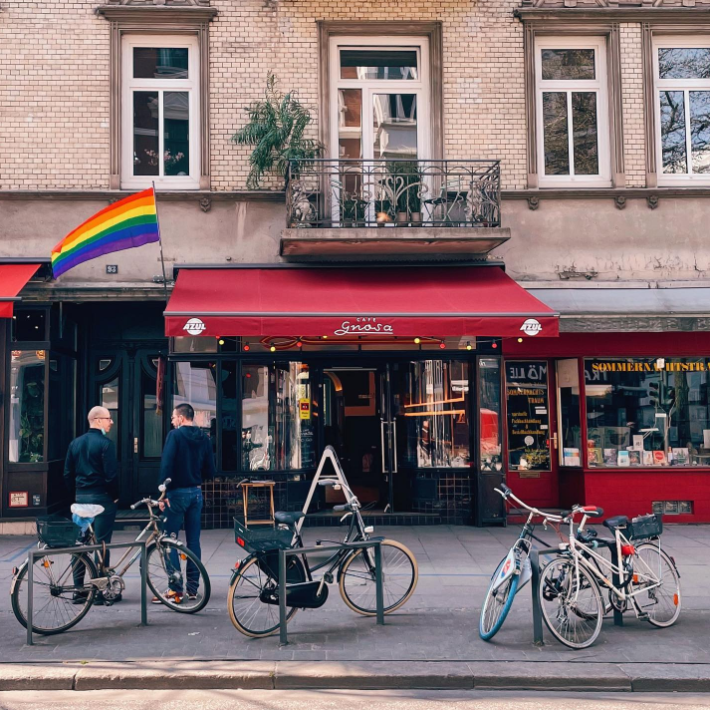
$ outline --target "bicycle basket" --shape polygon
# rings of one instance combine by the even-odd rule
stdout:
[[[269,550],[284,549],[290,549],[293,535],[291,531],[287,530],[282,530],[273,527],[247,528],[236,518],[234,518],[235,532],[235,542],[249,552],[261,552]]]
[[[41,518],[37,520],[37,532],[39,540],[49,548],[58,548],[71,547],[76,544],[80,534],[80,528],[68,519],[55,517],[56,518]]]
[[[632,519],[628,526],[628,532],[627,536],[629,540],[640,540],[659,537],[663,532],[662,518],[661,514],[648,514],[636,517]]]

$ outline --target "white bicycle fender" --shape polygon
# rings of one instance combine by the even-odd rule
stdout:
[[[518,573],[515,550],[511,549],[506,558],[492,586],[495,591],[506,582],[509,578]]]

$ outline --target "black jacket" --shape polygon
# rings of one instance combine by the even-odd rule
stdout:
[[[101,430],[92,428],[82,435],[73,440],[69,446],[65,462],[64,477],[66,487],[71,492],[75,491],[85,493],[106,493],[113,499],[118,497],[117,459],[115,445]]]
[[[183,426],[169,432],[165,442],[162,457],[160,475],[160,484],[167,478],[171,479],[168,491],[178,488],[199,487],[203,481],[213,478],[216,474],[211,442],[210,438],[197,427],[193,426]]]

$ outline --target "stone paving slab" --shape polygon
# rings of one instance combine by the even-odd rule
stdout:
[[[710,666],[702,664],[680,664],[670,663],[662,666],[641,664],[623,664],[619,667],[630,679],[632,683],[632,689],[637,692],[653,692],[657,691],[668,692],[672,691],[677,692],[683,691],[692,692],[710,692]]]
[[[0,588],[0,618],[1,660],[23,663],[50,661],[199,661],[203,660],[372,662],[381,661],[521,662],[582,660],[617,664],[644,663],[710,664],[710,601],[706,581],[710,576],[710,526],[667,525],[663,547],[676,558],[680,570],[684,607],[678,624],[660,630],[627,614],[624,628],[616,628],[608,619],[595,646],[576,652],[557,643],[546,631],[544,648],[533,646],[530,585],[520,591],[502,630],[491,643],[482,642],[477,634],[478,618],[490,575],[515,539],[517,528],[476,528],[456,526],[379,528],[377,532],[407,544],[419,560],[420,580],[414,596],[400,611],[386,617],[386,626],[377,626],[375,619],[358,616],[345,606],[334,586],[324,608],[297,613],[288,627],[290,645],[280,648],[278,636],[253,640],[240,635],[227,618],[227,591],[233,562],[245,555],[234,543],[232,530],[203,532],[203,557],[212,581],[212,597],[206,609],[196,615],[177,614],[164,607],[151,605],[148,610],[149,627],[140,627],[138,566],[129,572],[124,602],[110,607],[94,607],[78,625],[64,634],[48,637],[35,636],[35,646],[25,645],[25,633],[10,609],[9,589],[12,566],[22,563],[33,538],[0,537],[0,580],[5,580],[5,593]],[[307,542],[319,537],[338,538],[338,529],[306,529]],[[130,540],[128,532],[115,535],[116,541]],[[541,533],[544,539],[555,539],[550,533]]]

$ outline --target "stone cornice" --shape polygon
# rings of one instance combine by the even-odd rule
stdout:
[[[96,13],[113,22],[130,23],[137,22],[141,23],[178,24],[196,25],[212,20],[218,13],[218,9],[205,5],[137,5],[111,4],[97,7]]]
[[[158,201],[183,202],[198,202],[207,199],[213,202],[235,201],[285,202],[285,192],[264,190],[252,191],[175,191],[157,190]],[[58,201],[117,201],[135,193],[137,191],[107,190],[80,191],[72,190],[43,190],[35,191],[13,190],[11,191],[0,191],[0,201],[11,200],[31,201],[35,200]]]
[[[602,7],[578,6],[574,7],[550,6],[541,5],[519,7],[514,10],[514,15],[525,22],[538,21],[567,23],[612,22],[666,23],[682,25],[696,25],[700,23],[710,22],[710,5],[704,4],[690,7],[652,7],[646,6],[634,7],[612,6]]]

